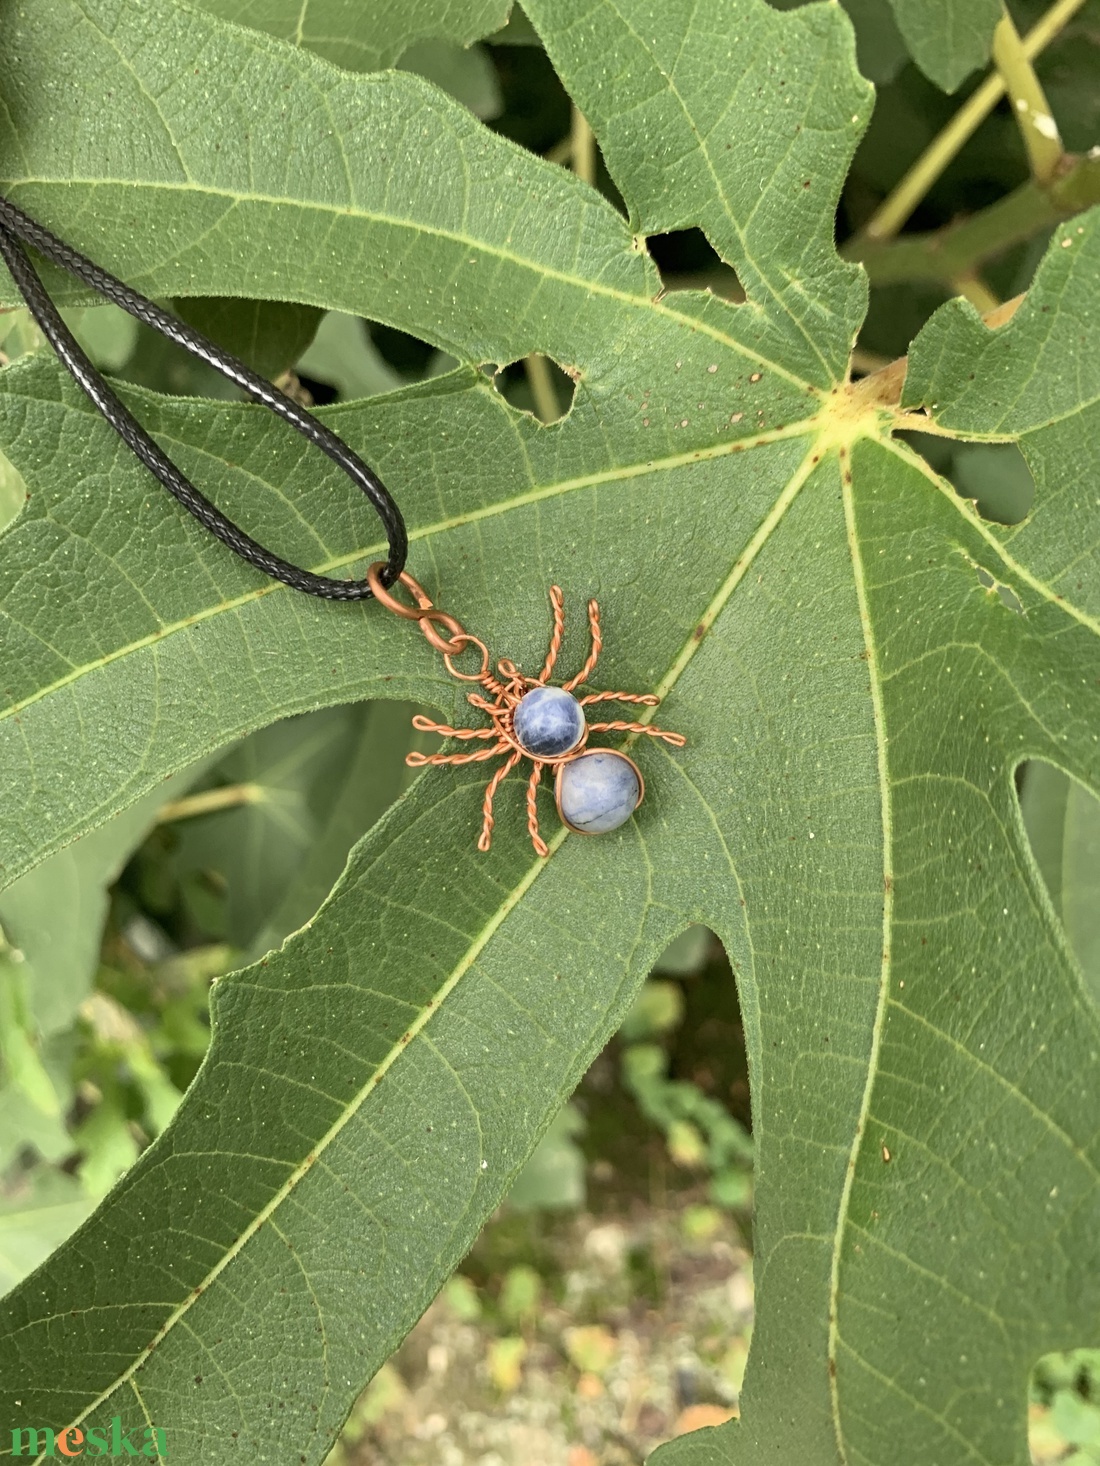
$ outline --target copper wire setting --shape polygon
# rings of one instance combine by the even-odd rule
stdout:
[[[488,726],[478,728],[452,727],[419,715],[413,718],[414,728],[462,742],[483,745],[466,752],[408,753],[406,763],[412,767],[459,765],[503,758],[488,783],[482,805],[482,825],[477,844],[482,853],[490,849],[494,823],[493,804],[499,785],[524,757],[531,762],[526,799],[528,829],[534,849],[541,858],[550,854],[539,828],[537,793],[544,768],[560,769],[586,753],[590,733],[621,732],[657,738],[676,748],[685,746],[685,736],[645,723],[618,719],[586,724],[578,743],[558,756],[534,755],[521,744],[514,730],[515,711],[532,688],[556,686],[568,694],[591,681],[603,646],[598,601],[588,601],[590,649],[582,668],[564,683],[550,683],[564,638],[564,593],[556,584],[550,587],[553,626],[546,658],[537,677],[525,676],[513,662],[501,658],[493,675],[486,644],[466,631],[456,618],[438,609],[414,577],[403,571],[396,582],[411,594],[412,605],[401,601],[381,581],[386,562],[378,561],[369,568],[366,579],[378,603],[400,617],[418,622],[428,642],[441,653],[448,672],[459,681],[479,684],[483,691],[467,693],[468,702],[488,716]],[[582,709],[605,701],[654,707],[661,701],[656,695],[596,690],[576,699]],[[453,660],[472,649],[481,661],[477,671],[459,671]],[[637,773],[640,805],[645,787],[635,763],[616,751]],[[555,796],[561,814],[560,776]],[[578,828],[563,817],[570,830]]]

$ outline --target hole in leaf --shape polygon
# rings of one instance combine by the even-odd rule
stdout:
[[[730,964],[718,939],[704,926],[694,926],[677,938],[660,958],[613,1039],[592,1064],[574,1098],[585,1124],[582,1146],[588,1158],[589,1208],[618,1210],[648,1197],[655,1172],[668,1196],[702,1209],[734,1212],[748,1239],[752,1191],[752,1154],[747,1059],[736,986]]]
[[[929,282],[915,282],[902,285],[878,285],[871,288],[867,314],[860,331],[858,342],[861,349],[890,361],[905,355],[912,341],[933,313],[952,293],[948,287]]]
[[[317,404],[360,399],[396,389],[408,382],[438,375],[454,367],[453,358],[411,335],[340,312],[328,312],[321,320],[312,343],[296,363],[296,374]]]
[[[957,443],[945,438],[919,432],[900,434],[938,474],[950,480],[961,497],[974,500],[978,515],[991,522],[1010,525],[1022,522],[1030,512],[1035,497],[1035,484],[1026,460],[1016,444]]]
[[[498,117],[503,109],[500,88],[491,53],[487,47],[475,44],[464,47],[456,42],[435,38],[426,38],[413,43],[402,55],[397,65],[400,70],[413,72],[443,89],[484,122]]]
[[[571,101],[549,58],[540,45],[497,44],[492,36],[487,43],[495,65],[503,106],[499,116],[489,124],[491,128],[534,153],[545,154],[570,135]]]
[[[1021,601],[1013,588],[997,580],[990,572],[980,565],[975,565],[976,574],[980,583],[986,588],[995,590],[1002,603],[1015,613],[1023,614],[1023,607]]]
[[[734,269],[722,260],[701,229],[691,228],[646,236],[646,246],[659,271],[663,289],[667,292],[690,289],[711,291],[715,294],[733,301],[743,301],[746,296]]]
[[[369,329],[374,346],[381,358],[403,377],[416,378],[427,374],[436,349],[431,344],[395,327],[375,322]]]
[[[1093,793],[1061,770],[1042,760],[1032,760],[1023,766],[1018,787],[1023,822],[1035,861],[1067,940],[1082,969],[1087,988],[1100,1005],[1100,802]]]
[[[489,123],[490,127],[536,155],[587,176],[584,166],[576,166],[573,157],[573,107],[569,96],[530,24],[516,6],[512,7],[513,23],[484,42],[494,61],[504,109]],[[605,164],[598,142],[592,140],[592,184],[626,218],[629,212]]]
[[[350,849],[414,779],[404,762],[406,751],[424,741],[411,727],[412,704],[382,701],[333,707],[281,720],[246,737],[209,767],[187,793],[161,810],[158,824],[124,870],[118,886],[123,903],[138,907],[180,952],[212,942],[229,941],[248,961],[275,947],[314,915],[342,870]]]
[[[991,444],[961,443],[955,447],[950,475],[957,490],[964,497],[976,500],[977,511],[985,520],[1008,525],[1020,523],[1030,511],[1035,496],[1035,484],[1026,461],[1017,444]]]
[[[524,1327],[546,1315],[551,1299],[563,1356],[569,1365],[567,1394],[598,1400],[622,1354],[615,1318],[660,1318],[660,1328],[639,1330],[639,1362],[654,1385],[634,1410],[629,1430],[638,1459],[671,1434],[725,1421],[736,1412],[749,1352],[754,1303],[749,1242],[751,1195],[744,1046],[731,967],[713,933],[693,926],[663,954],[615,1038],[604,1048],[519,1175],[505,1204],[485,1226],[436,1308],[489,1335],[489,1371],[499,1393],[518,1388],[515,1350],[491,1352],[504,1324],[517,1347]],[[398,1356],[403,1378],[418,1388],[426,1354],[430,1361],[430,1312]]]
[[[1028,1404],[1028,1434],[1031,1457],[1035,1463],[1077,1463],[1081,1466],[1100,1460],[1100,1349],[1080,1348],[1046,1355],[1039,1359],[1031,1373]]]
[[[175,313],[267,378],[278,381],[310,343],[322,315],[317,308],[296,303],[219,297],[186,297],[168,303]],[[126,381],[174,395],[241,401],[246,395],[207,364],[190,355],[152,329],[137,325],[131,318],[109,314],[104,306],[87,310],[78,329],[92,347],[93,356]]]
[[[576,380],[552,359],[538,353],[532,353],[528,357],[496,369],[492,376],[494,386],[511,405],[534,416],[545,425],[555,423],[568,414],[572,407],[576,388]]]

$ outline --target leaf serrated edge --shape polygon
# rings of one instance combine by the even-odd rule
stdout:
[[[541,281],[550,280],[582,292],[586,298],[601,297],[631,308],[649,310],[694,333],[703,335],[797,388],[820,399],[829,390],[809,382],[698,316],[666,306],[661,295],[637,294],[536,261],[471,235],[438,226],[426,227],[410,219],[370,210],[354,204],[345,205],[260,193],[241,194],[229,189],[187,182],[73,178],[64,180],[64,189],[125,188],[128,197],[148,193],[183,193],[196,198],[209,197],[226,200],[231,209],[248,204],[312,214],[329,214],[335,219],[405,230],[416,236],[446,241],[529,272]],[[682,293],[722,304],[732,313],[749,308],[747,303],[731,303],[716,295],[693,291]],[[59,187],[57,179],[26,177],[17,180],[18,186]],[[282,299],[298,299],[303,303],[332,309],[331,303],[301,294],[294,296],[283,294]],[[437,343],[463,360],[463,347],[441,334]],[[137,288],[149,271],[143,271],[130,279]],[[184,253],[190,244],[179,244],[176,253]],[[204,235],[214,233],[217,225],[206,228]],[[525,152],[526,160],[538,161]],[[337,307],[352,311],[352,305]]]

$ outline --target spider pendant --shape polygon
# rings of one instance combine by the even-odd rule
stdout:
[[[572,831],[595,836],[616,829],[630,817],[644,798],[643,778],[634,761],[619,751],[586,748],[589,733],[622,731],[654,737],[681,748],[687,742],[682,735],[637,722],[618,720],[588,724],[584,709],[606,701],[655,707],[661,701],[656,695],[603,691],[577,697],[573,689],[588,682],[596,667],[602,646],[598,602],[587,602],[592,646],[579,673],[559,686],[549,683],[562,642],[564,623],[563,593],[558,586],[550,587],[553,629],[546,660],[538,678],[524,677],[511,661],[498,661],[498,677],[486,670],[465,680],[479,681],[489,697],[471,691],[467,701],[487,714],[491,724],[485,728],[453,728],[421,716],[413,717],[415,728],[455,739],[484,742],[486,746],[469,753],[408,754],[409,766],[461,764],[504,758],[486,787],[478,850],[489,851],[494,824],[493,801],[501,782],[524,757],[533,764],[527,786],[528,829],[537,855],[544,857],[550,852],[538,829],[537,792],[544,768],[555,768],[555,797],[561,821]]]

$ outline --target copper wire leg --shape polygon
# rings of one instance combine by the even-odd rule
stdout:
[[[596,667],[602,647],[602,635],[600,627],[598,602],[594,599],[588,601],[588,613],[591,638],[591,647],[587,660],[577,675],[563,684],[563,690],[570,691],[590,678]]]
[[[687,741],[685,736],[677,733],[662,730],[652,725],[634,722],[616,721],[589,725],[590,733],[606,731],[622,731],[648,735],[658,738],[676,747],[684,747]]]
[[[416,768],[428,766],[459,765],[488,760],[508,751],[510,745],[499,739],[497,743],[490,747],[482,748],[470,753],[442,753],[426,754],[415,751],[406,755],[405,761],[407,766]]]
[[[636,695],[627,693],[606,691],[587,695],[579,700],[582,706],[585,706],[604,701],[617,701],[626,703],[653,706],[659,705],[660,698],[653,694],[642,694]]]
[[[484,853],[489,851],[494,820],[492,810],[493,802],[497,789],[502,781],[521,758],[520,750],[513,750],[507,759],[497,770],[487,786],[483,802],[483,821],[481,833],[478,840],[478,850]]]
[[[499,736],[494,728],[471,729],[467,728],[454,728],[444,724],[437,723],[420,714],[413,716],[412,723],[413,727],[420,731],[435,733],[446,737],[460,739],[486,739],[495,738]]]
[[[528,828],[536,854],[541,857],[546,857],[549,853],[548,847],[540,836],[537,808],[537,791],[544,764],[535,761],[528,781],[527,794]]]
[[[553,671],[561,646],[564,627],[564,597],[560,587],[552,585],[549,593],[553,611],[553,630],[545,663],[537,679],[538,684],[545,684]]]
[[[467,693],[467,701],[472,705],[492,715],[501,713],[502,709],[498,701],[491,701],[475,693]]]

